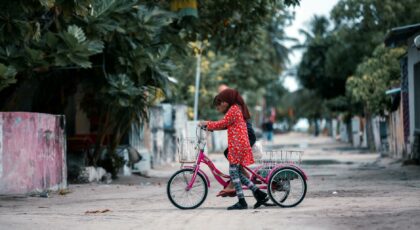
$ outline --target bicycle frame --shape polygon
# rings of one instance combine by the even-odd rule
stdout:
[[[185,138],[187,140],[180,140],[178,150],[181,169],[174,173],[169,180],[167,186],[167,195],[172,204],[178,208],[183,209],[193,209],[198,207],[203,203],[207,196],[210,185],[210,181],[208,175],[202,169],[202,164],[207,165],[217,182],[225,188],[230,184],[230,176],[222,173],[205,153],[206,140],[207,136],[201,131],[207,128],[198,126],[197,131],[197,139]],[[268,198],[264,198],[264,206],[294,207],[303,201],[307,191],[307,177],[303,170],[298,166],[301,162],[302,151],[284,150],[266,151],[256,160],[256,164],[251,165],[250,167],[242,166],[241,171],[244,170],[250,173],[249,180],[260,189],[266,189],[269,197],[273,203],[267,203]],[[241,185],[244,190],[248,189],[246,185]],[[254,190],[253,186],[248,186]],[[192,165],[183,165],[187,163]]]
[[[194,165],[195,166],[184,166],[181,168],[189,168],[194,170],[194,172],[190,182],[188,184],[186,189],[187,191],[191,189],[195,181],[196,177],[199,171],[205,177],[207,182],[207,186],[210,187],[210,183],[209,178],[206,173],[201,170],[200,167],[201,163],[203,163],[207,165],[217,182],[224,187],[226,187],[229,183],[230,176],[223,173],[218,169],[217,168],[212,161],[208,158],[204,152],[204,148],[200,148],[197,160]],[[243,166],[243,168],[247,170],[249,172],[255,177],[262,181],[265,184],[267,184],[267,179],[262,177],[249,168],[250,167]],[[262,186],[257,186],[261,189],[265,189],[268,187],[265,185],[260,185]],[[247,186],[243,186],[244,189],[247,189]]]
[[[193,166],[182,166],[182,168],[188,168],[193,170],[194,172],[190,182],[188,184],[186,190],[190,190],[195,182],[198,172],[199,172],[205,177],[208,187],[210,187],[210,182],[209,178],[205,172],[203,172],[200,168],[202,162],[207,165],[217,182],[225,188],[229,183],[230,176],[222,173],[206,155],[204,151],[205,147],[205,142],[198,141],[199,152],[197,158]],[[250,178],[255,178],[261,181],[263,183],[260,185],[255,185],[261,189],[267,189],[268,180],[271,176],[273,172],[280,168],[287,167],[292,167],[301,172],[305,181],[307,180],[307,176],[305,172],[297,166],[293,164],[279,164],[271,169],[267,176],[265,178],[258,174],[257,171],[265,166],[261,166],[253,170],[246,166],[242,166],[245,170],[252,174]],[[202,136],[201,131],[197,136],[200,141]],[[249,189],[245,186],[242,186],[243,189]],[[200,129],[206,130],[205,128]]]

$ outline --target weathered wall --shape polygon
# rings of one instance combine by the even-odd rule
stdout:
[[[390,156],[394,158],[399,158],[401,159],[405,157],[406,149],[404,134],[403,111],[402,104],[400,104],[399,108],[388,116],[388,140],[389,146]]]
[[[408,70],[408,83],[409,105],[410,108],[409,111],[410,126],[409,131],[410,131],[409,136],[409,144],[407,150],[408,153],[411,153],[411,148],[414,141],[414,134],[417,128],[420,132],[420,127],[415,127],[416,125],[420,126],[420,114],[416,114],[420,112],[420,100],[419,96],[420,88],[420,71],[415,71],[418,69],[418,65],[416,69],[416,64],[420,63],[420,52],[414,45],[414,38],[420,34],[420,33],[416,33],[416,34],[409,38],[408,39],[408,61],[407,66],[408,64],[407,72]]]
[[[164,143],[165,145],[164,138],[165,133],[164,130],[164,119],[163,121],[164,116],[163,115],[164,111],[162,107],[163,106],[157,106],[150,108],[149,125],[151,139],[148,141],[150,141],[149,146],[151,146],[151,150],[152,154],[151,159],[151,164],[152,168],[163,163],[166,155],[164,152]]]
[[[346,122],[344,122],[342,117],[340,117],[339,120],[339,136],[341,141],[346,142],[350,142],[350,138],[348,134],[349,132],[348,133]]]
[[[382,144],[387,142],[385,139],[385,137],[386,133],[381,133],[381,124],[382,124],[386,123],[384,119],[386,119],[378,116],[374,116],[371,121],[372,125],[374,141],[375,149],[378,151],[376,152],[384,153],[388,151]]]
[[[65,153],[66,146],[64,128],[65,125],[63,116],[59,116],[35,113],[17,112],[0,112],[0,194],[21,194],[48,189],[56,190],[67,186],[67,173]]]
[[[363,135],[364,130],[362,130],[361,125],[361,120],[359,117],[355,116],[354,116],[351,121],[352,129],[352,134],[353,146],[356,147],[362,147]]]

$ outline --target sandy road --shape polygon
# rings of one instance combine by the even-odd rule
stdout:
[[[227,211],[226,207],[237,201],[233,198],[219,198],[215,196],[220,189],[214,182],[210,188],[208,197],[202,206],[194,210],[180,210],[171,205],[166,196],[166,182],[171,173],[177,170],[176,165],[158,169],[151,172],[151,179],[137,176],[123,177],[109,185],[94,184],[88,185],[69,185],[70,193],[63,196],[53,192],[49,198],[17,196],[0,196],[0,229],[152,229],[328,229],[417,229],[420,224],[420,166],[403,166],[399,163],[387,158],[381,158],[377,155],[353,149],[348,146],[325,137],[316,138],[300,134],[289,134],[276,137],[273,148],[304,149],[306,163],[302,166],[309,176],[308,185],[309,190],[305,199],[299,206],[292,208],[264,207],[256,210],[252,209],[240,211]],[[227,163],[220,154],[213,154],[212,157],[219,166],[227,171]],[[255,202],[250,193],[246,193],[248,204],[251,205]],[[102,213],[86,213],[86,211],[106,211]]]

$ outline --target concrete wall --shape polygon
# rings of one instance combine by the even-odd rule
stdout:
[[[338,135],[337,128],[338,127],[338,123],[337,119],[333,119],[332,122],[332,135],[333,139],[334,139],[336,140]]]
[[[353,146],[356,147],[367,147],[367,141],[366,124],[366,119],[358,116],[354,116],[351,121],[352,129],[352,136]]]
[[[17,112],[0,112],[0,194],[24,194],[29,192],[38,191],[49,189],[54,190],[67,187],[67,173],[65,153],[66,147],[64,128],[65,124],[63,116],[59,116],[35,113]]]
[[[378,152],[382,152],[383,151],[382,147],[381,136],[380,129],[381,117],[377,116],[371,119],[371,120],[373,132],[373,135],[375,148]]]
[[[184,105],[160,104],[149,109],[149,123],[141,127],[132,126],[129,136],[129,144],[137,150],[142,156],[142,160],[132,166],[131,171],[147,174],[149,170],[156,166],[177,161],[177,138],[187,138],[187,126],[188,120],[187,111],[188,107]]]
[[[151,137],[150,141],[149,146],[151,146],[151,153],[152,151],[151,162],[152,168],[157,165],[159,165],[163,163],[165,157],[164,156],[164,135],[165,135],[163,126],[164,124],[163,115],[163,111],[164,113],[162,106],[156,106],[151,108],[150,107],[149,113],[150,111],[149,120],[149,126]]]
[[[360,119],[359,117],[353,117],[351,121],[352,127],[352,134],[353,146],[356,147],[361,147],[361,144],[363,136],[363,130],[360,129],[361,124]]]
[[[420,114],[416,114],[416,107],[420,106],[420,98],[416,97],[416,95],[420,90],[420,85],[416,85],[415,86],[416,82],[420,82],[420,73],[415,73],[415,65],[420,62],[420,51],[414,47],[414,39],[419,33],[417,33],[407,40],[408,42],[408,64],[407,62],[408,70],[409,93],[410,121],[410,133],[409,137],[410,143],[407,147],[408,152],[411,153],[411,145],[414,141],[414,133],[416,128],[420,130],[420,127],[415,127],[416,119],[420,121]]]
[[[339,120],[339,136],[341,141],[346,142],[350,142],[350,140],[348,134],[347,126],[346,121],[345,123],[341,117]]]
[[[151,153],[144,143],[145,143],[145,127],[139,127],[134,125],[133,124],[130,132],[129,135],[129,144],[133,147],[139,152],[142,157],[142,159],[138,162],[133,165],[131,169],[132,172],[138,172],[143,174],[147,174],[147,173],[151,168]]]
[[[140,152],[143,157],[143,159],[132,167],[132,172],[138,172],[146,174],[148,170],[157,166],[168,163],[177,162],[178,158],[177,153],[177,141],[186,138],[196,138],[196,131],[197,123],[193,121],[189,121],[187,116],[188,108],[186,105],[182,105],[160,104],[149,109],[149,123],[142,128],[132,127],[129,137],[129,143]],[[219,132],[214,132],[209,134],[205,152],[211,151],[222,152],[227,146],[226,130]]]
[[[145,138],[145,145],[148,146],[151,157],[151,167],[176,161],[177,157],[176,155],[177,139],[180,138],[184,138],[188,136],[187,131],[187,125],[188,121],[187,112],[187,107],[184,105],[161,104],[150,108],[149,122],[148,127],[144,130],[145,134],[144,136],[150,136],[150,139]]]

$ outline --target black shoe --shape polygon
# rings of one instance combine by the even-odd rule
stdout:
[[[227,208],[227,210],[238,210],[247,209],[248,207],[248,206],[244,198],[240,198],[242,199],[239,199],[239,202]]]
[[[266,203],[269,199],[266,193],[262,191],[259,189],[257,189],[253,194],[255,198],[257,201],[254,205],[254,209],[255,209]]]

